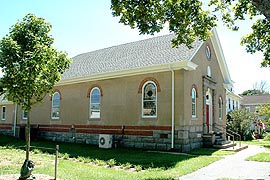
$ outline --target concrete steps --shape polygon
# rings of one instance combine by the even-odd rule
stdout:
[[[236,146],[236,143],[234,143],[230,141],[226,141],[224,140],[223,142],[216,144],[213,145],[214,148],[221,149],[225,149],[230,148]]]
[[[230,147],[223,150],[228,151],[238,152],[248,148],[248,145],[241,145],[241,147],[238,143],[236,146]]]

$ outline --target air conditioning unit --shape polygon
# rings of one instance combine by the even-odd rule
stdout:
[[[99,134],[99,148],[112,148],[112,138],[113,140],[112,135],[106,134]]]

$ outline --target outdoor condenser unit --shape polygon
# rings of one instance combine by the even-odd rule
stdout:
[[[99,134],[99,148],[112,148],[112,144],[113,140],[112,135],[106,134]]]

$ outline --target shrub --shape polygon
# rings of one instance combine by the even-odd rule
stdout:
[[[85,160],[85,158],[81,156],[77,156],[79,157],[77,158],[79,162],[84,162]]]
[[[42,151],[38,149],[34,149],[31,151],[35,154],[40,154],[41,152]]]
[[[270,141],[270,133],[265,133],[264,135],[264,139],[262,140],[266,141]]]
[[[131,165],[128,161],[127,163],[121,165],[122,168],[125,169],[130,169],[132,167],[132,163]]]
[[[251,124],[257,119],[257,115],[256,115],[245,110],[235,110],[231,112],[230,112],[227,117],[227,128],[241,135],[242,139],[245,140],[252,140],[252,132],[250,128],[251,128]]]
[[[137,172],[142,171],[142,166],[140,165],[135,165],[135,167],[134,167]]]
[[[60,153],[58,154],[59,158],[62,158],[66,160],[69,159],[69,154],[67,153],[61,154],[63,153]]]
[[[116,165],[116,163],[115,159],[111,159],[107,161],[107,165],[110,167],[112,167]]]

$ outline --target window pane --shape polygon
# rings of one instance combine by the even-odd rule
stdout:
[[[196,111],[195,104],[192,104],[192,116],[196,116]]]
[[[144,89],[144,100],[155,100],[156,98],[156,88],[154,84],[150,83],[146,85]]]
[[[51,113],[52,118],[58,119],[60,116],[60,94],[57,92],[55,92],[52,98],[52,113],[51,111],[52,115]]]
[[[196,91],[193,87],[192,89],[191,99],[192,97],[191,101],[192,99],[192,117],[196,117]]]
[[[23,111],[23,119],[27,119],[27,115],[28,115],[27,111]]]
[[[2,107],[2,120],[5,120],[6,118],[6,107],[4,107],[6,106]]]
[[[52,108],[52,117],[55,118],[59,118],[60,116],[60,109],[58,108]]]
[[[55,93],[53,96],[53,102],[52,103],[53,107],[59,107],[60,105],[60,97],[59,93]]]
[[[222,99],[220,97],[219,102],[219,119],[222,119]]]
[[[143,116],[157,116],[156,108],[157,106],[156,88],[156,85],[153,83],[149,83],[144,86],[143,97]]]
[[[90,118],[100,118],[100,90],[97,88],[96,88],[92,90],[90,98]]]

